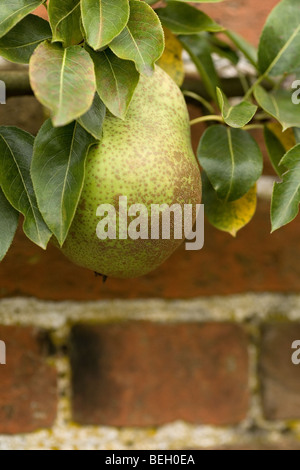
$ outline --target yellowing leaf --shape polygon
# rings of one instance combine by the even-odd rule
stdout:
[[[278,122],[271,122],[266,124],[264,130],[264,135],[266,147],[268,151],[269,157],[274,169],[279,176],[282,176],[287,170],[283,165],[279,165],[282,159],[286,152],[288,151],[296,145],[296,139],[293,130],[290,128],[283,132],[282,131],[282,125]]]
[[[257,200],[256,185],[245,195],[240,199],[230,202],[226,202],[219,200],[205,173],[202,174],[203,188],[203,201],[205,209],[205,213],[210,223],[219,230],[227,232],[234,237],[237,235],[237,232],[250,222],[255,213],[257,204]]]
[[[274,134],[283,146],[284,147],[286,151],[288,151],[296,145],[295,135],[294,134],[293,129],[290,128],[283,132],[282,131],[282,127],[279,122],[274,121],[267,124],[268,129]]]
[[[168,28],[164,27],[165,41],[165,48],[164,52],[162,56],[159,60],[157,64],[175,81],[178,86],[182,86],[184,79],[184,66],[182,57],[182,53],[183,49],[181,44],[177,38]]]

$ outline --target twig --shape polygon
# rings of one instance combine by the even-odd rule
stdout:
[[[185,96],[191,98],[201,103],[210,113],[214,113],[215,111],[213,107],[209,102],[199,95],[193,92],[187,90],[183,90],[184,97]]]
[[[224,123],[222,116],[216,115],[205,115],[207,116],[202,116],[193,120],[190,121],[190,125],[192,126],[199,123],[210,121],[217,121],[223,123]]]

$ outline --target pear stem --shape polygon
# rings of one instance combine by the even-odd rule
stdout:
[[[258,78],[248,90],[244,97],[244,101],[246,101],[250,99],[255,89],[266,77],[265,73]]]
[[[212,121],[217,121],[223,123],[224,123],[222,116],[218,115],[208,115],[206,116],[202,116],[193,120],[190,121],[190,125],[192,126],[199,123],[203,122]]]
[[[196,93],[186,90],[184,90],[183,93],[184,96],[191,98],[201,103],[210,113],[214,113],[215,111],[212,105],[204,98]]]
[[[264,129],[264,125],[262,124],[250,124],[245,126],[241,129],[246,130],[251,130],[260,129]]]

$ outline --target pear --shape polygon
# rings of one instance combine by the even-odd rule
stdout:
[[[92,270],[104,276],[119,278],[133,278],[141,276],[155,269],[169,257],[184,240],[171,237],[167,239],[122,239],[117,235],[116,239],[99,239],[96,230],[101,218],[96,215],[98,207],[103,204],[111,204],[118,214],[120,196],[127,197],[128,208],[133,204],[144,204],[149,210],[149,227],[151,204],[181,204],[201,204],[201,180],[199,167],[191,146],[189,118],[184,98],[180,90],[172,79],[157,66],[152,77],[141,77],[124,121],[109,114],[106,116],[103,128],[103,137],[99,144],[91,148],[87,157],[85,181],[77,211],[66,240],[61,251],[75,264]],[[195,222],[195,210],[192,216]]]

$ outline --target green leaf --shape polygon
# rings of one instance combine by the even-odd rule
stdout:
[[[226,124],[234,128],[239,128],[244,127],[247,123],[251,121],[255,114],[258,107],[249,102],[243,101],[235,106],[231,106],[226,96],[220,88],[217,88],[217,95],[218,101],[222,114],[222,116]]]
[[[270,122],[264,126],[264,136],[267,149],[272,165],[277,174],[281,177],[287,170],[284,166],[280,165],[280,162],[287,151],[288,151],[296,145],[296,141],[294,135],[293,130],[289,129],[282,133],[282,126],[277,122]]]
[[[299,52],[300,46],[300,9],[299,0],[283,0],[277,5],[271,13],[266,23],[260,40],[258,56],[259,62],[259,66],[261,73],[274,76],[281,75],[285,73],[292,73],[296,68],[300,66],[300,56]]]
[[[250,222],[256,212],[257,200],[256,185],[247,192],[242,198],[235,201],[229,202],[222,201],[218,199],[217,194],[209,181],[205,172],[202,172],[203,203],[205,208],[205,213],[211,225],[220,230],[228,233],[235,237],[238,231]]]
[[[164,36],[162,26],[156,14],[150,6],[143,2],[135,0],[130,0],[130,17],[127,25],[118,37],[113,40],[110,47],[115,54],[120,58],[126,60],[130,60],[134,62],[138,71],[142,74],[149,76],[153,74],[155,62],[160,58],[164,50]]]
[[[9,204],[0,186],[0,234],[1,232],[0,241],[0,261],[2,261],[10,247],[13,241],[18,225],[19,217],[19,213]]]
[[[254,67],[258,67],[257,63],[258,59],[258,52],[256,48],[251,44],[246,41],[243,37],[236,33],[230,30],[223,31],[227,36],[244,55]]]
[[[74,217],[84,183],[85,169],[85,162],[89,147],[95,142],[92,136],[85,131],[77,122],[72,123],[67,126],[59,128],[53,128],[50,118],[44,123],[37,136],[34,145],[34,150],[31,169],[31,173],[34,187],[40,210],[46,222],[61,245],[63,244],[65,240]]]
[[[264,128],[264,136],[267,149],[272,165],[277,174],[280,176],[286,171],[286,168],[278,166],[285,153],[285,150],[282,144],[274,133],[269,129],[267,125]]]
[[[32,157],[34,138],[29,134],[19,129],[12,127],[0,127],[0,185],[7,199],[13,207],[24,215],[24,222],[23,229],[28,238],[45,250],[51,237],[51,233],[46,225],[39,211],[30,175],[30,169]]]
[[[132,62],[122,60],[113,54],[113,52],[108,49],[102,52],[95,52],[90,49],[90,53],[95,65],[95,67],[97,90],[100,97],[111,113],[124,120],[127,110],[132,98],[140,76]]]
[[[13,62],[28,64],[33,52],[39,44],[52,36],[50,27],[47,21],[34,15],[28,15],[4,36],[0,40],[0,55],[10,61]]]
[[[86,33],[87,42],[93,49],[98,50],[109,44],[114,38],[118,36],[125,27],[129,19],[129,0],[81,0],[81,6],[83,26]]]
[[[0,17],[0,37],[4,36],[7,32],[11,30],[14,26],[26,16],[33,11],[40,5],[45,1],[43,0],[1,0]]]
[[[216,92],[216,88],[220,85],[218,76],[211,56],[212,50],[211,45],[208,38],[206,33],[202,33],[202,34],[190,36],[179,36],[179,39],[183,46],[190,56],[191,60],[193,61],[197,68],[201,77],[203,83],[207,91],[214,101],[218,100],[217,99]]]
[[[300,195],[300,143],[293,148],[288,152],[287,152],[280,163],[289,169],[283,176],[283,181],[280,183],[275,183],[273,191],[271,210],[272,232],[291,222],[297,215],[299,211]]]
[[[256,86],[254,92],[255,98],[259,105],[269,114],[277,119],[283,127],[283,131],[291,127],[300,127],[299,111],[299,107],[297,105],[293,104],[291,94],[288,90],[279,89],[274,92],[267,92],[264,88],[260,86]]]
[[[78,44],[84,39],[80,28],[81,19],[80,0],[49,0],[48,11],[49,19],[53,34],[52,42],[62,42],[65,47]]]
[[[226,201],[233,201],[239,199],[247,193],[254,185],[262,173],[263,165],[263,159],[262,154],[256,142],[249,133],[240,129],[233,129],[220,125],[208,127],[200,141],[197,154],[201,165],[204,169],[219,198]]]
[[[106,108],[104,104],[97,93],[95,93],[94,101],[89,111],[79,118],[78,121],[81,126],[97,140],[101,140],[102,136],[102,130],[104,121],[106,114]]]
[[[156,11],[163,25],[170,29],[173,33],[186,35],[191,34],[196,34],[204,31],[215,32],[223,31],[225,29],[218,24],[203,12],[187,4],[177,1],[168,1],[167,7],[158,9]]]
[[[36,49],[31,58],[30,63],[30,80],[33,91],[40,102],[50,110],[53,122],[55,126],[63,126],[73,121],[88,111],[92,104],[96,88],[94,68],[93,62],[87,51],[80,46],[72,46],[66,49],[59,44],[51,44],[45,41]]]

